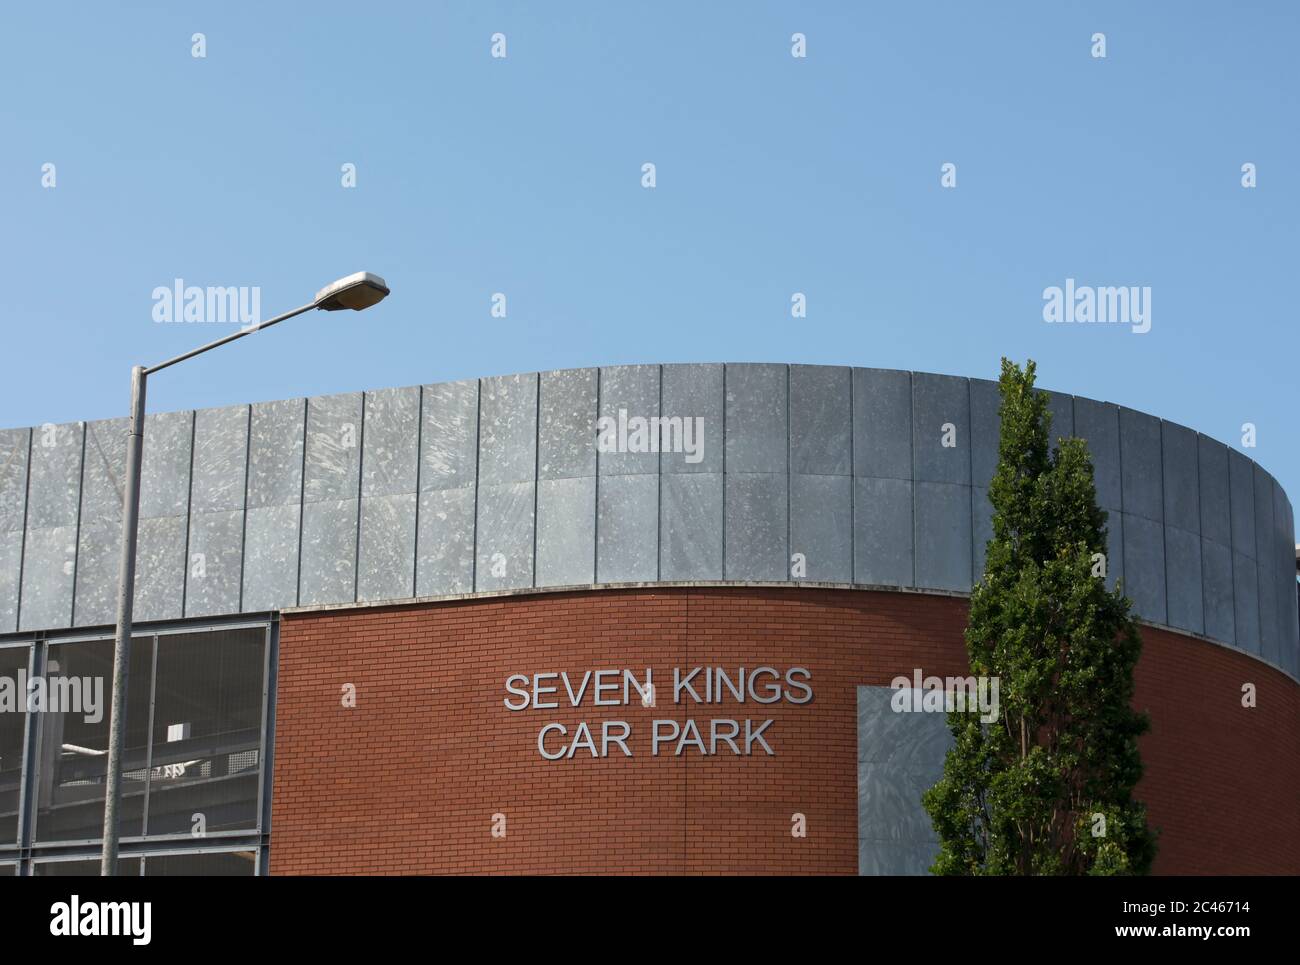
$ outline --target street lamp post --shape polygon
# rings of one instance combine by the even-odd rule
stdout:
[[[319,291],[312,302],[150,367],[134,366],[131,375],[131,409],[127,445],[116,629],[114,648],[110,727],[105,795],[101,876],[116,875],[119,839],[117,814],[120,796],[121,755],[128,681],[128,668],[132,627],[134,584],[147,376],[215,348],[314,309],[329,311],[348,309],[359,311],[376,304],[390,293],[383,278],[367,272],[360,272],[338,280]]]

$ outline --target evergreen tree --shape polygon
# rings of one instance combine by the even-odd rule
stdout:
[[[1121,586],[1110,592],[1105,585],[1106,514],[1097,507],[1092,466],[1085,442],[1070,437],[1049,448],[1050,418],[1046,395],[1034,389],[1036,363],[1029,361],[1024,368],[1002,359],[999,462],[988,493],[994,512],[984,574],[972,591],[966,641],[972,675],[1000,678],[998,718],[983,725],[977,713],[949,712],[953,740],[941,780],[922,797],[942,846],[931,871],[938,874],[1146,874],[1155,854],[1155,838],[1146,823],[1145,807],[1130,796],[1143,771],[1136,740],[1148,727],[1147,717],[1132,710],[1133,671],[1142,648],[1137,624]]]

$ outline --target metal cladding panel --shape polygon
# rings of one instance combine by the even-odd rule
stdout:
[[[361,453],[364,435],[363,394],[350,393],[309,399],[307,405],[302,517],[298,591],[300,605],[355,602]]]
[[[792,569],[792,578],[826,582],[847,583],[853,580],[852,520],[853,481],[850,476],[794,474],[790,478],[790,551],[792,559],[800,553],[805,575],[800,575]]]
[[[660,533],[660,579],[668,581],[689,581],[722,580],[723,573],[723,475],[719,473],[666,474],[661,478]]]
[[[363,397],[361,392],[310,398],[307,403],[306,445],[302,499],[304,503],[348,500],[358,498],[361,452],[363,437]]]
[[[694,419],[699,430],[698,437],[702,443],[698,460],[692,462],[683,458],[661,459],[661,470],[664,474],[721,473],[724,468],[724,366],[720,364],[669,364],[662,367],[662,416],[669,418]]]
[[[356,598],[363,601],[409,598],[414,593],[417,495],[419,456],[421,389],[416,387],[369,392],[365,394],[360,513]]]
[[[1162,449],[1162,471],[1164,483],[1163,502],[1163,517],[1166,524],[1193,533],[1200,534],[1200,515],[1199,449],[1196,432],[1170,422],[1163,422],[1161,431]]]
[[[539,389],[538,455],[538,479],[544,480],[594,476],[597,470],[596,461],[598,369],[590,368],[541,373]]]
[[[1124,524],[1123,515],[1116,510],[1107,513],[1106,532],[1107,543],[1106,548],[1107,587],[1113,591],[1124,579]],[[1125,582],[1125,591],[1127,594],[1127,583]]]
[[[33,428],[29,462],[29,481],[26,526],[31,529],[46,529],[76,525],[78,521],[84,427],[80,422],[60,425],[48,424]]]
[[[414,594],[417,496],[414,491],[391,495],[367,497],[360,501],[360,542],[358,548],[356,597],[360,602],[409,598]]]
[[[1075,436],[1086,440],[1094,469],[1094,476],[1098,503],[1102,508],[1116,512],[1122,510],[1119,429],[1119,409],[1113,404],[1076,397],[1074,408]]]
[[[975,488],[972,490],[974,574],[973,581],[977,583],[983,574],[987,556],[987,544],[993,537],[993,527],[992,523],[993,509],[987,489]]]
[[[1234,646],[1259,656],[1261,650],[1258,572],[1254,559],[1233,550],[1233,572],[1235,637]]]
[[[69,626],[72,618],[73,585],[76,559],[77,526],[73,525],[29,527],[26,532],[22,568],[22,585],[19,624],[19,630],[48,629]]]
[[[534,534],[536,487],[534,481],[479,485],[477,503],[475,589],[479,591],[526,588],[533,585]]]
[[[745,363],[727,365],[725,376],[725,424],[726,470],[727,474],[787,473],[787,367],[782,365]]]
[[[1128,516],[1137,516],[1163,523],[1163,489],[1161,423],[1157,418],[1122,407],[1119,412],[1123,511]]]
[[[533,482],[536,478],[538,375],[532,374],[483,378],[480,385],[478,457],[479,487]]]
[[[597,452],[598,475],[658,474],[660,455],[649,448],[649,429],[644,429],[639,439],[635,432],[637,423],[631,420],[649,420],[660,415],[660,368],[656,365],[602,367],[599,378],[599,413],[601,417],[613,420],[619,440],[613,451]],[[625,448],[621,444],[625,437],[627,444]]]
[[[416,596],[424,596],[468,593],[474,590],[476,516],[476,492],[473,486],[422,491],[419,496],[416,571]]]
[[[1049,398],[1049,408],[1052,418],[1049,440],[1052,446],[1056,445],[1059,439],[1072,437],[1074,433],[1074,398],[1070,395],[1049,390],[1047,393]]]
[[[356,575],[358,499],[354,498],[306,502],[302,508],[301,542],[299,568],[299,601],[301,605],[317,605],[352,602],[356,600]]]
[[[479,385],[476,380],[426,385],[422,387],[422,409],[420,439],[420,491],[451,490],[474,486],[476,481],[479,438]]]
[[[245,612],[280,609],[295,606],[298,601],[300,531],[302,508],[298,503],[252,507],[246,510],[242,589],[242,607]]]
[[[204,616],[239,612],[243,563],[244,513],[247,479],[250,410],[247,405],[200,411],[195,412],[190,513],[188,525],[184,607],[186,616]]]
[[[1229,448],[1229,469],[1232,549],[1237,553],[1242,553],[1252,560],[1256,559],[1256,545],[1254,487],[1254,465],[1245,455]]]
[[[1295,527],[1294,508],[1283,492],[1279,490],[1285,510],[1283,529],[1282,561],[1278,568],[1282,584],[1279,600],[1283,604],[1283,630],[1284,666],[1295,676],[1300,676],[1300,606],[1294,605],[1297,592],[1296,578],[1292,568],[1295,564]]]
[[[28,459],[31,440],[31,429],[0,430],[0,633],[17,630],[21,562],[26,509]]]
[[[1232,545],[1232,514],[1230,501],[1229,452],[1227,447],[1203,435],[1198,435],[1198,468],[1200,501],[1199,510],[1201,535],[1230,549]]]
[[[1261,655],[1265,660],[1278,664],[1281,650],[1276,612],[1277,602],[1277,583],[1273,576],[1274,566],[1275,528],[1273,490],[1273,479],[1257,464],[1253,474],[1255,518],[1255,558],[1258,566],[1259,616]]]
[[[299,560],[307,399],[295,399],[253,404],[250,412],[247,499],[245,519],[242,589],[242,607],[245,612],[291,607],[298,603]]]
[[[1123,533],[1125,593],[1133,602],[1136,614],[1140,619],[1167,625],[1167,607],[1164,536],[1161,524],[1145,517],[1124,513],[1123,518]]]
[[[915,485],[915,569],[917,586],[961,592],[969,591],[972,584],[972,490],[970,486],[918,481]]]
[[[776,473],[735,473],[728,471],[725,483],[725,578],[729,580],[782,581],[789,579],[788,521],[788,476]]]
[[[851,369],[844,367],[792,365],[789,370],[789,432],[790,470],[792,474],[849,476],[852,472]]]
[[[0,431],[0,632],[9,632],[17,629],[22,552],[25,521],[28,459],[30,444],[30,429],[12,429]]]
[[[82,461],[84,446],[84,427],[80,422],[60,425],[47,424],[33,428],[28,465],[28,486],[24,545],[22,554],[21,593],[18,621],[19,630],[65,627],[71,625],[76,559]]]
[[[912,373],[903,371],[855,368],[852,373],[853,389],[854,472],[856,476],[912,480]]]
[[[651,582],[658,579],[659,476],[650,474],[632,473],[600,477],[596,491],[597,512],[596,527],[596,581],[600,583],[635,582]]]
[[[1201,565],[1203,585],[1204,633],[1209,637],[1231,645],[1236,645],[1235,611],[1232,552],[1227,546],[1202,536],[1201,541]]]
[[[539,480],[537,502],[536,586],[585,585],[595,583],[595,506],[596,480],[593,474],[582,476]]]
[[[966,379],[948,376],[913,373],[913,452],[915,481],[971,485],[971,444],[969,387]]]
[[[115,621],[120,564],[121,521],[127,438],[129,419],[120,418],[87,423],[85,431],[85,459],[82,477],[81,516],[78,537],[74,601],[74,625],[80,627],[109,624]]]
[[[969,379],[970,403],[972,480],[974,486],[985,489],[989,487],[997,465],[1000,433],[999,409],[1000,395],[998,383],[981,379]]]
[[[908,587],[914,586],[913,483],[909,480],[867,477],[855,479],[854,536],[855,562],[855,581],[863,584]]]
[[[1204,615],[1201,540],[1197,534],[1170,525],[1165,527],[1165,559],[1173,563],[1166,568],[1167,600],[1167,625],[1200,634],[1204,633]]]

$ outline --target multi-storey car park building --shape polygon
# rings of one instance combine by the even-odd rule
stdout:
[[[766,364],[668,364],[560,371],[154,415],[146,422],[139,560],[124,759],[121,867],[127,873],[566,872],[924,872],[937,846],[918,796],[937,777],[949,736],[942,714],[893,712],[891,680],[966,673],[963,627],[991,525],[987,489],[996,461],[998,388],[990,381],[878,369]],[[1161,833],[1157,872],[1300,872],[1300,669],[1292,506],[1274,478],[1244,455],[1190,429],[1108,403],[1050,393],[1054,433],[1087,439],[1109,528],[1108,579],[1121,580],[1144,624],[1135,704],[1151,715],[1140,794]],[[0,431],[0,679],[101,681],[108,704],[124,459],[125,419]],[[0,714],[0,872],[46,874],[94,872],[102,813],[108,717],[22,703]],[[694,451],[642,451],[634,419],[659,417],[699,428]],[[598,446],[601,415],[617,428]]]

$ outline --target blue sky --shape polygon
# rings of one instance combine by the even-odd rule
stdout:
[[[0,253],[6,272],[0,426],[124,415],[130,365],[161,360],[229,330],[215,325],[157,325],[151,291],[170,284],[260,286],[264,317],[301,304],[330,279],[365,267],[388,278],[393,296],[368,313],[313,313],[156,377],[149,409],[159,411],[545,369],[626,362],[773,361],[865,365],[995,377],[1000,355],[1038,360],[1041,386],[1119,402],[1188,425],[1240,448],[1242,422],[1258,425],[1256,457],[1298,500],[1296,255],[1300,250],[1300,137],[1296,114],[1300,5],[1292,3],[1022,3],[183,3],[11,7],[1,37]],[[1151,286],[1152,330],[1045,324],[1044,287],[1080,284]],[[807,319],[790,318],[791,293],[807,294]],[[957,164],[957,188],[940,187],[942,163]],[[490,317],[492,293],[507,294],[507,318]],[[1240,186],[1244,162],[1257,164],[1258,188]],[[507,58],[490,57],[492,33],[506,34]],[[1092,33],[1106,33],[1107,58],[1090,56]],[[807,35],[807,58],[790,56],[792,33]],[[342,164],[357,165],[357,188],[340,187]],[[657,187],[641,187],[642,163],[656,164]],[[191,57],[193,33],[206,34],[207,57]],[[57,188],[41,187],[44,163],[56,164]]]

